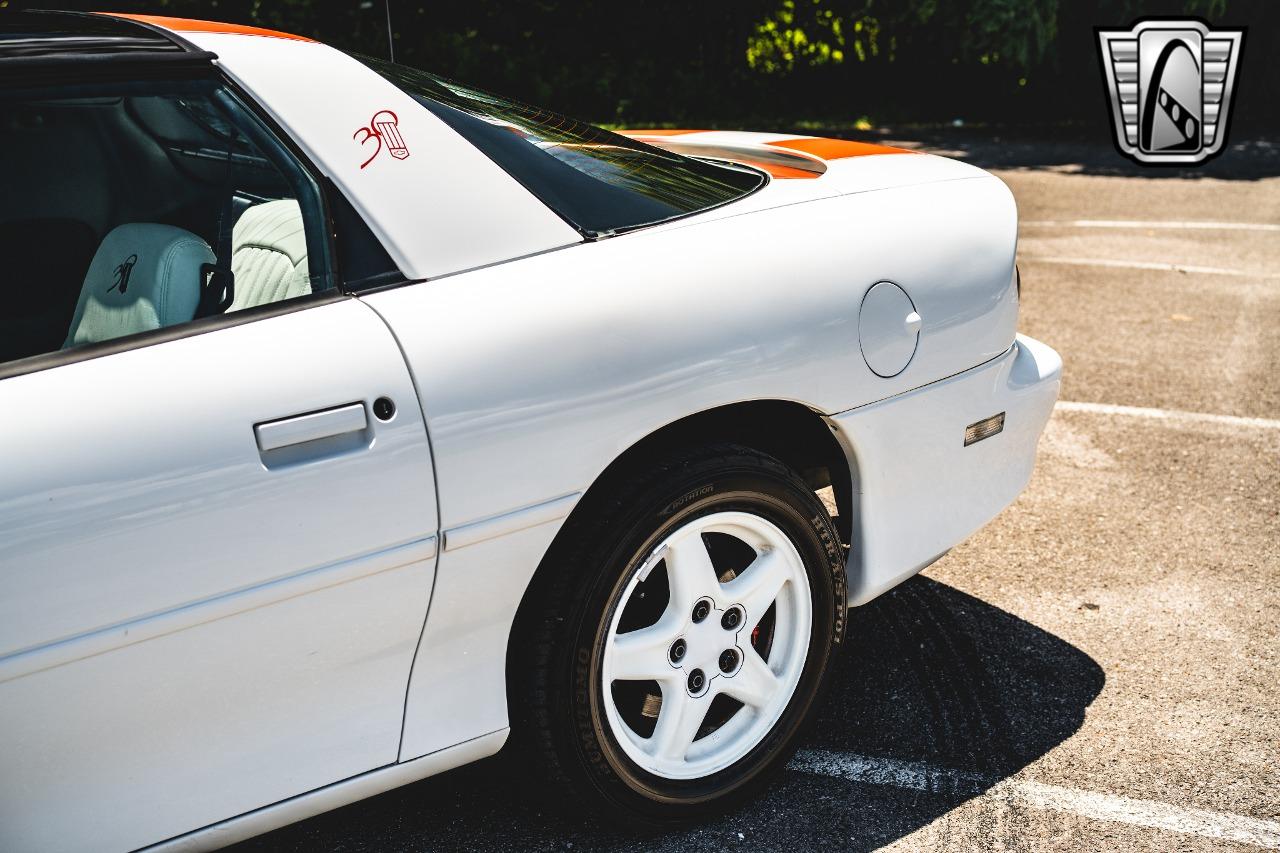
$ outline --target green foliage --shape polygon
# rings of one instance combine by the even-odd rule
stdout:
[[[809,121],[853,129],[884,121],[1061,121],[1100,123],[1110,121],[1101,92],[1094,26],[1125,26],[1146,15],[1199,15],[1214,24],[1250,27],[1234,124],[1270,128],[1280,126],[1280,64],[1269,60],[1280,48],[1280,0],[696,0],[653,0],[624,6],[613,0],[391,0],[396,60],[571,115],[618,125],[717,126],[796,130]],[[0,0],[0,8],[113,9],[254,24],[310,36],[344,50],[385,57],[389,49],[383,0]]]
[[[880,59],[891,62],[897,61],[900,47],[924,41],[942,57],[959,61],[1004,62],[1023,70],[1042,60],[1056,36],[1059,0],[959,0],[950,3],[937,0],[905,0],[896,3],[854,0],[781,0],[777,8],[756,25],[745,50],[748,67],[767,74],[787,73],[804,64],[812,67],[841,63],[849,59],[865,62]]]
[[[1022,74],[1045,61],[1055,43],[1064,0],[842,0],[779,0],[776,7],[755,24],[746,46],[746,63],[751,69],[766,74],[785,74],[798,68],[837,65],[847,61],[897,61],[902,49],[928,48],[940,59],[955,62],[1001,63]],[[1151,12],[1150,0],[1100,0],[1098,23],[1124,23]],[[1226,13],[1228,0],[1187,0],[1171,12],[1217,18]]]

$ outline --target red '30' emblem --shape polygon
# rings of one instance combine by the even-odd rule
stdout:
[[[400,160],[406,159],[410,153],[398,127],[398,116],[390,110],[381,110],[374,115],[368,126],[359,128],[352,136],[363,145],[373,139],[376,144],[375,151],[359,166],[362,170],[375,159],[385,146],[393,158]]]

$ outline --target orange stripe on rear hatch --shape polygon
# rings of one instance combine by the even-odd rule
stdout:
[[[206,21],[174,17],[116,13],[99,13],[99,14],[141,22],[176,32],[199,32],[249,35],[270,37],[308,42],[313,42],[313,39],[283,32],[252,26]]]
[[[737,162],[765,171],[773,177],[779,179],[815,179],[821,177],[821,173],[804,169],[796,168],[778,164],[752,160],[743,158]]]
[[[918,153],[908,149],[847,140],[810,137],[773,141],[766,144],[811,154],[826,160],[882,154]]]

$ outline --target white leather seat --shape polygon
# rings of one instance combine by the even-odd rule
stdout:
[[[290,198],[256,204],[243,212],[233,227],[231,268],[234,276],[234,298],[228,311],[236,311],[311,293],[304,223],[298,203]]]
[[[108,340],[190,321],[195,317],[202,288],[202,265],[215,262],[214,253],[201,237],[183,229],[161,224],[132,223],[117,226],[104,238],[90,264],[63,348]]]

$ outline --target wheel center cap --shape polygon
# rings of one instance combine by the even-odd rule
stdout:
[[[737,659],[741,661],[742,649],[739,639],[743,626],[739,625],[737,629],[727,629],[721,624],[726,611],[713,606],[709,614],[698,623],[690,620],[682,637],[686,645],[685,654],[678,664],[672,664],[686,676],[686,689],[692,697],[708,695],[711,679],[730,676],[736,673],[738,665],[727,674],[721,670],[721,658],[727,649],[737,650]],[[702,688],[696,691],[689,688],[688,677],[699,669],[704,675]]]

